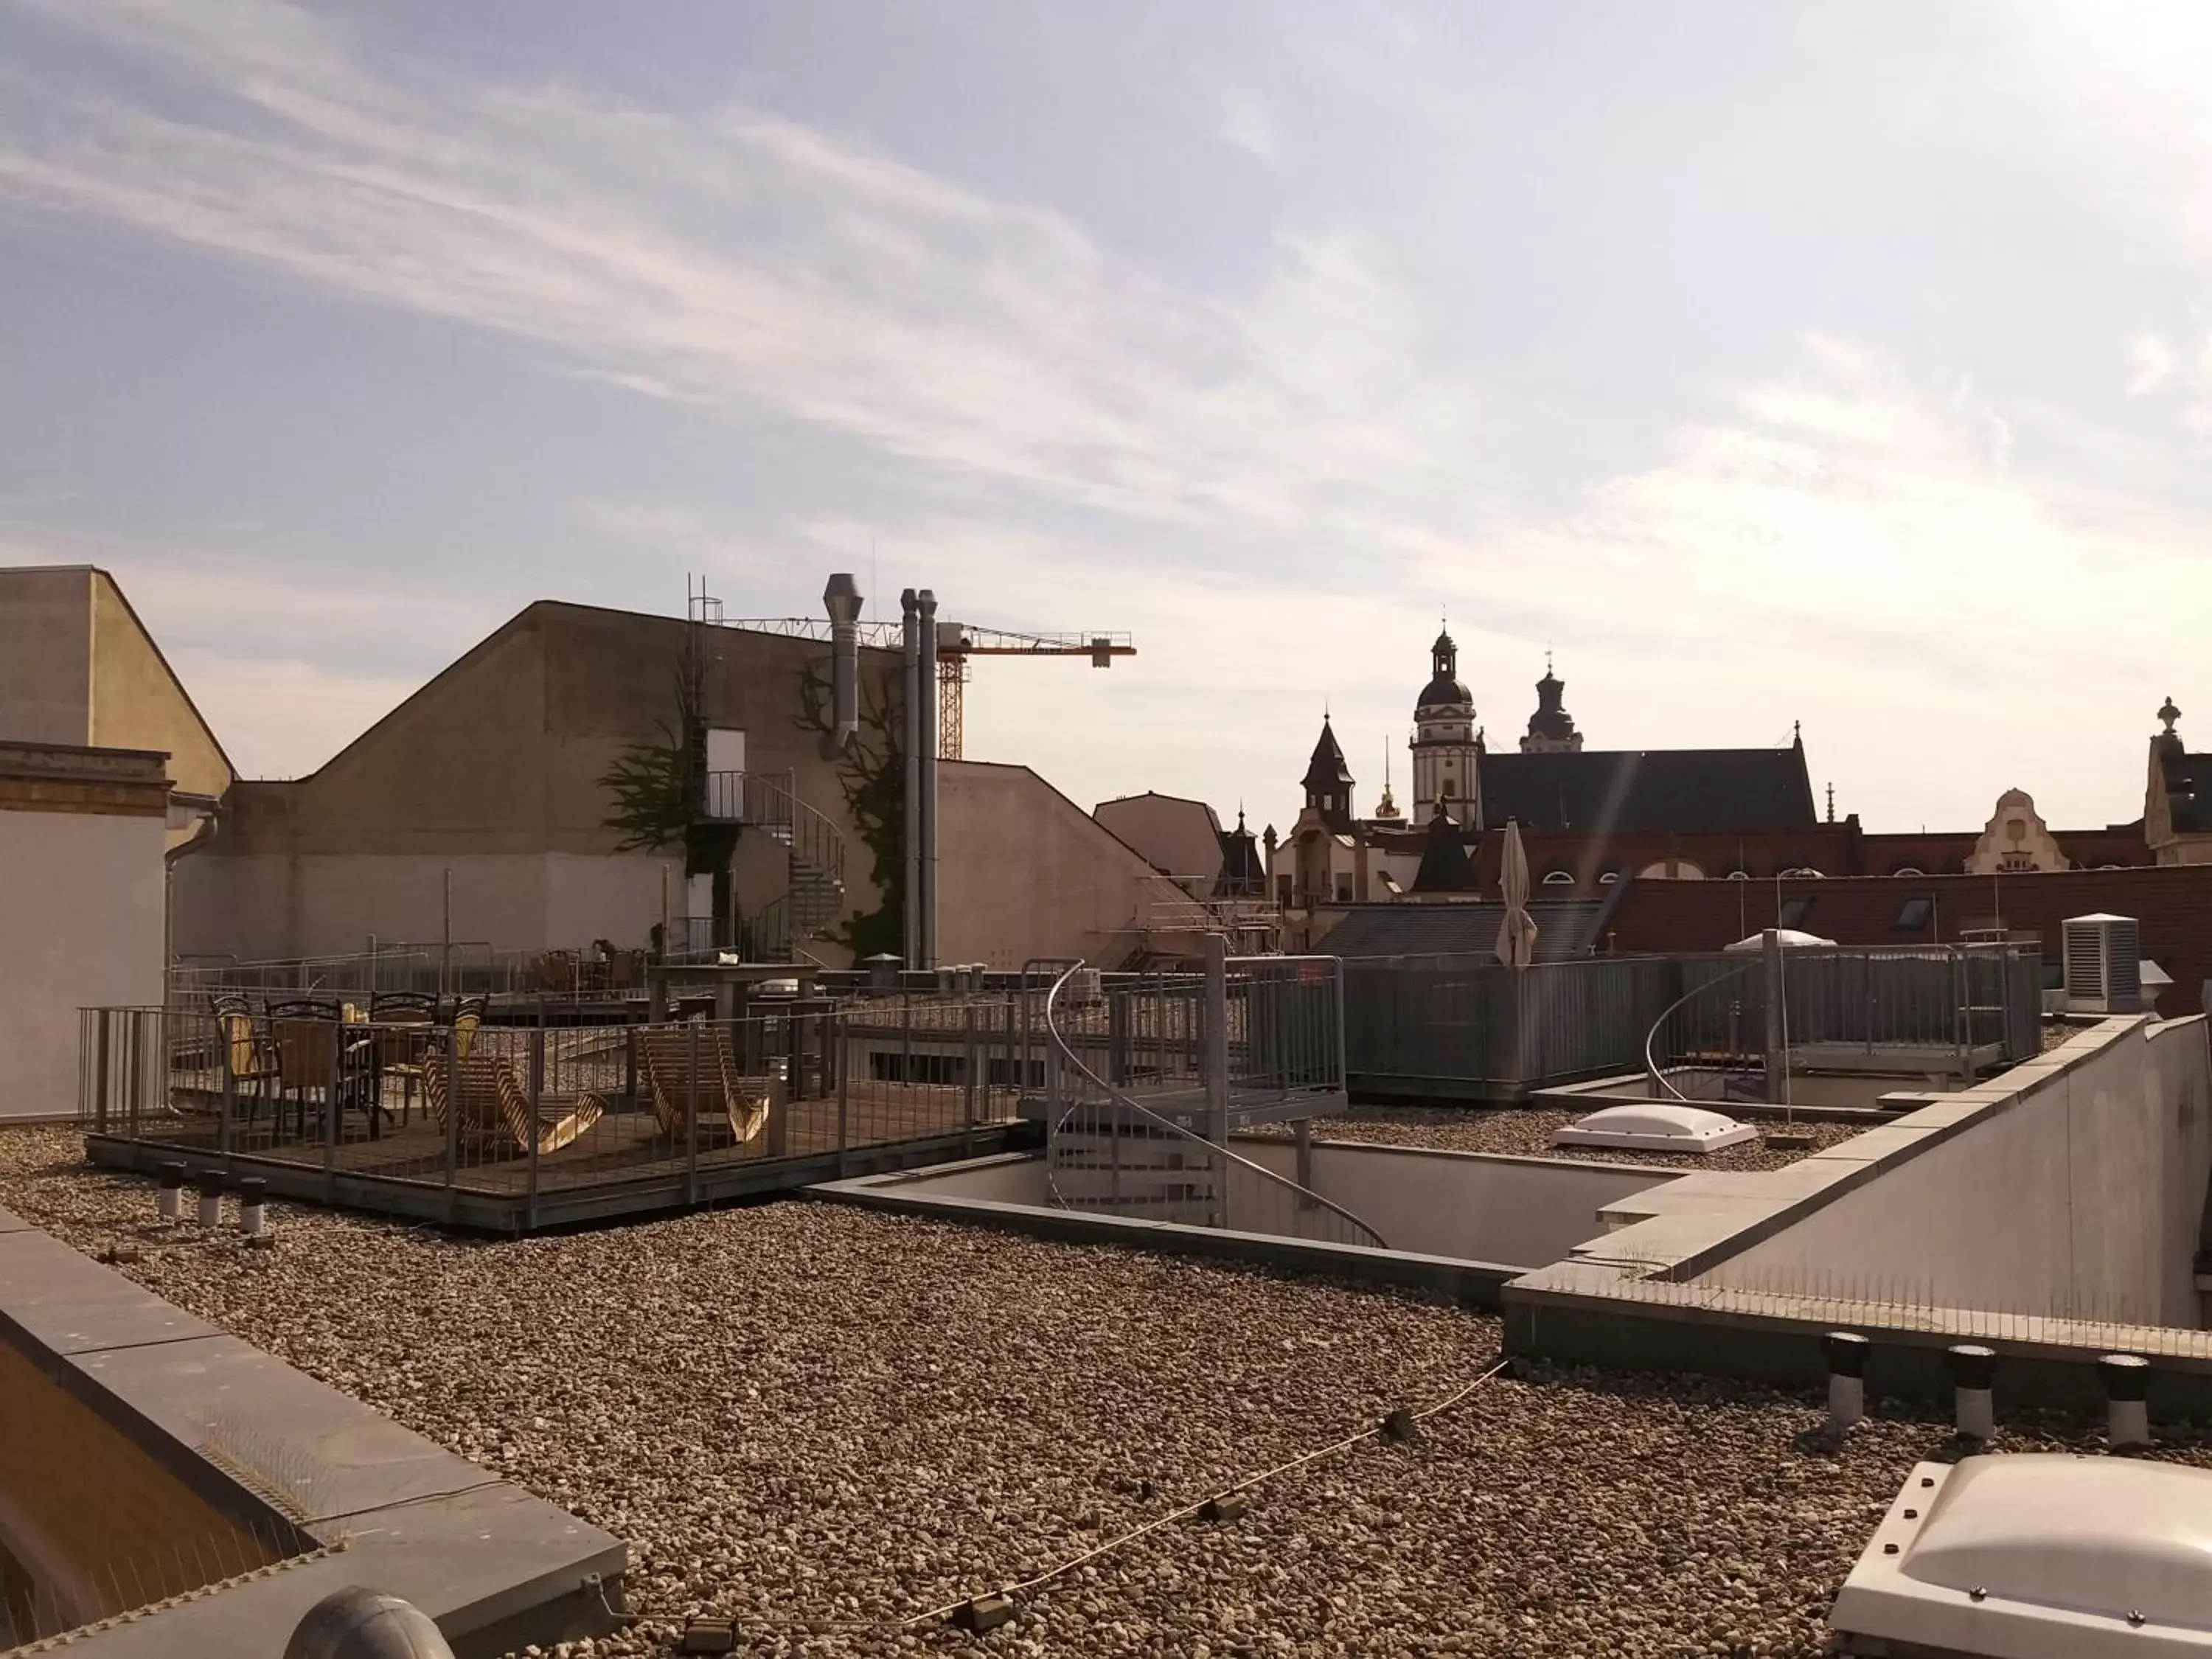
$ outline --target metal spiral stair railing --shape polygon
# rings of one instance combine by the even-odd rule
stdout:
[[[1668,1005],[1648,1030],[1644,1047],[1647,1078],[1656,1094],[1688,1104],[1689,1099],[1665,1073],[1657,1054],[1658,1040],[1677,1014],[1694,1001],[1737,981],[1763,965],[1753,960],[1691,989]],[[1714,1067],[1722,1073],[1723,1098],[1726,1095],[1725,1084],[1735,1051],[1733,1048],[1723,1051]],[[1668,1061],[1695,1057],[1674,1054],[1671,1043]]]
[[[1079,963],[1066,969],[1054,982],[1045,999],[1043,1027],[1053,1053],[1048,1054],[1048,1064],[1061,1064],[1121,1113],[1142,1124],[1153,1133],[1202,1148],[1209,1158],[1221,1159],[1225,1169],[1237,1168],[1269,1186],[1291,1194],[1300,1206],[1334,1215],[1352,1236],[1349,1242],[1377,1249],[1389,1249],[1382,1236],[1361,1218],[1320,1194],[1195,1133],[1153,1110],[1097,1075],[1077,1055],[1060,1027],[1058,1013],[1066,986],[1085,966]],[[1048,1120],[1047,1186],[1053,1203],[1067,1209],[1091,1209],[1061,1190],[1054,1153],[1054,1144],[1074,1129],[1076,1115],[1098,1103],[1079,1099]]]
[[[845,838],[834,822],[797,794],[790,772],[775,775],[738,771],[711,774],[708,779],[709,815],[759,830],[786,848],[789,859],[789,899],[782,922],[793,939],[822,937],[843,917],[845,896]]]

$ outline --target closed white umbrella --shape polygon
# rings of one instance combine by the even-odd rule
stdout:
[[[1525,968],[1532,963],[1539,930],[1527,908],[1530,888],[1528,866],[1517,820],[1510,820],[1504,832],[1501,855],[1501,883],[1505,909],[1496,945],[1496,955],[1503,965]]]

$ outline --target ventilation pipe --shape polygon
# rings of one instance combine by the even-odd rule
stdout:
[[[1994,1434],[1993,1392],[1995,1352],[1984,1345],[1961,1344],[1948,1348],[1947,1358],[1954,1388],[1954,1420],[1957,1432],[1961,1438],[1987,1442]]]
[[[903,956],[907,965],[916,965],[919,961],[921,903],[921,875],[924,834],[921,799],[921,706],[925,697],[919,679],[921,642],[918,598],[913,588],[902,592],[904,710],[903,730],[904,767],[902,812],[904,859]]]
[[[2148,1359],[2132,1354],[2106,1354],[2096,1362],[2106,1398],[2108,1445],[2113,1449],[2151,1444],[2147,1411]]]
[[[938,965],[938,777],[939,647],[936,617],[937,601],[933,590],[922,589],[917,596],[919,649],[918,681],[921,740],[919,749],[921,831],[918,953],[912,965],[932,970]]]
[[[830,576],[822,598],[831,624],[832,651],[832,731],[823,736],[823,758],[834,759],[846,750],[858,730],[858,621],[864,602],[853,575],[839,572]]]
[[[1867,1336],[1850,1332],[1828,1332],[1823,1340],[1828,1367],[1828,1425],[1831,1432],[1838,1434],[1858,1424],[1864,1417],[1864,1369],[1870,1344]]]

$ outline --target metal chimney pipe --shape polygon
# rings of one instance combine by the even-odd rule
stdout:
[[[833,758],[843,753],[857,732],[859,721],[857,678],[858,621],[864,602],[852,574],[840,572],[830,576],[822,597],[832,627],[832,732],[823,735],[823,758]]]
[[[904,678],[902,838],[904,853],[903,955],[906,966],[917,965],[920,950],[921,899],[921,866],[924,830],[921,799],[922,714],[925,690],[920,683],[921,632],[917,595],[912,587],[901,592]]]
[[[921,692],[920,802],[923,830],[921,852],[921,890],[919,955],[914,965],[932,970],[938,966],[938,837],[939,664],[937,600],[933,590],[923,589],[917,594],[920,644],[918,681]]]

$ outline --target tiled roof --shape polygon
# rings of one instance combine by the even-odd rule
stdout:
[[[1498,902],[1396,902],[1356,906],[1314,947],[1322,952],[1350,958],[1425,955],[1488,954],[1493,952],[1504,908]],[[1601,900],[1532,901],[1528,908],[1539,927],[1535,960],[1547,963],[1586,953],[1595,927],[1605,906]]]
[[[1752,833],[1812,828],[1818,821],[1802,749],[1685,750],[1547,753],[1485,752],[1480,763],[1485,823],[1494,827],[1515,818],[1526,829],[1600,832]]]

